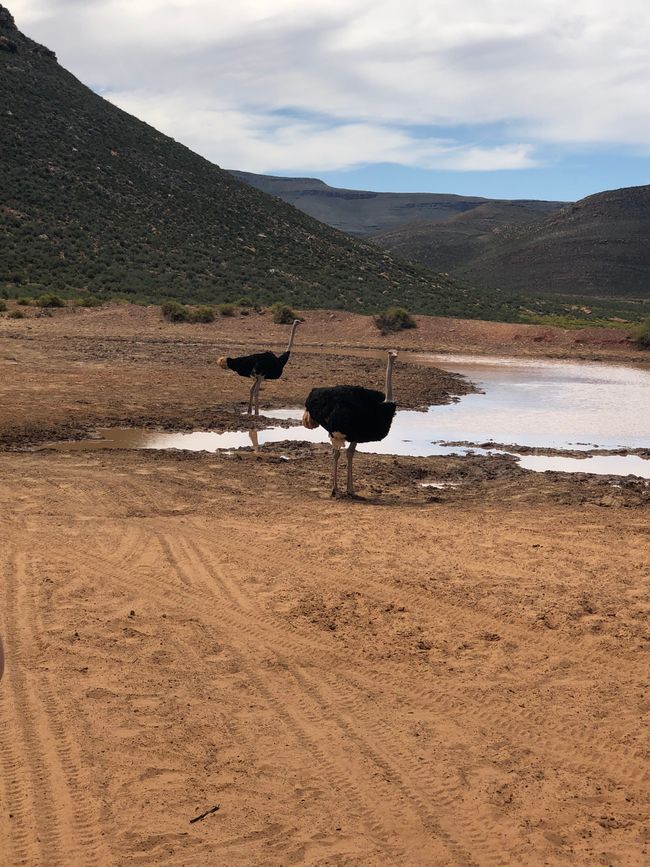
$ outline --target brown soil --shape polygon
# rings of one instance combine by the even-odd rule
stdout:
[[[230,346],[261,347],[259,334],[280,343],[287,331],[259,316],[196,327],[161,325],[153,311],[118,307],[26,321],[0,320],[0,430],[6,450],[0,452],[0,631],[5,641],[6,669],[0,688],[0,849],[3,865],[396,865],[647,864],[650,860],[648,825],[648,683],[650,551],[650,486],[641,481],[524,472],[510,458],[395,458],[360,454],[356,464],[361,501],[329,499],[330,458],[326,448],[300,445],[227,455],[110,451],[79,453],[25,450],[24,443],[89,429],[100,421],[238,427],[247,383],[207,362]],[[346,353],[341,344],[387,347],[361,316],[311,314],[299,333],[303,343],[280,382],[266,385],[264,404],[299,404],[310,386],[345,380],[381,386],[384,360]],[[401,353],[394,386],[401,403],[413,406],[463,393],[463,382],[409,360]],[[481,336],[444,348],[511,353],[513,342],[497,346],[490,335],[502,326],[452,323],[457,330]],[[426,339],[418,348],[438,350],[433,319],[397,342]],[[421,487],[429,479],[460,483],[441,490]],[[307,339],[327,350],[305,352]]]

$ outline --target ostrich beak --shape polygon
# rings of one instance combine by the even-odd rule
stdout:
[[[223,356],[217,359],[217,363],[221,368],[226,369],[227,369],[227,358]]]

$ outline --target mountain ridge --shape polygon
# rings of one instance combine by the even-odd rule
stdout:
[[[569,205],[541,221],[518,227],[485,247],[481,254],[455,269],[454,273],[488,289],[497,286],[514,292],[574,294],[649,299],[650,295],[650,249],[647,240],[650,229],[650,184],[598,192]]]
[[[534,212],[545,214],[564,206],[565,202],[524,199],[518,200],[498,200],[481,197],[442,193],[416,193],[380,192],[332,187],[317,178],[285,177],[259,174],[229,169],[232,175],[254,187],[277,197],[319,220],[357,237],[374,238],[376,233],[388,231],[410,222],[426,219],[438,221],[444,221],[456,215],[488,203],[498,202],[504,206],[526,205]]]
[[[280,299],[306,307],[346,307],[368,312],[391,303],[402,303],[420,312],[455,314],[482,303],[481,295],[417,264],[400,261],[371,244],[351,238],[236,180],[227,172],[95,94],[56,62],[56,54],[20,33],[9,10],[0,5],[0,87],[4,95],[0,128],[0,175],[3,181],[0,215],[0,285],[65,290],[78,289],[145,300],[173,297],[190,301],[213,302],[248,297],[261,304]]]

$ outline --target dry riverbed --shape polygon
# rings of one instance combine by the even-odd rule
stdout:
[[[297,443],[229,454],[109,451],[80,453],[32,450],[36,445],[114,424],[226,430],[240,428],[247,383],[215,366],[214,357],[284,343],[288,331],[257,315],[205,325],[168,326],[151,310],[117,307],[0,323],[0,631],[6,643],[7,667],[0,689],[0,848],[5,864],[328,865],[644,864],[648,861],[650,487],[640,480],[525,472],[510,457],[409,458],[359,454],[356,460],[360,502],[329,499],[330,457],[325,447]],[[400,337],[394,388],[402,407],[454,400],[471,386],[459,378],[416,363],[407,350],[601,356],[638,362],[642,355],[603,334],[572,349],[565,332],[536,328],[422,319],[416,332]],[[384,362],[361,351],[389,347],[364,316],[308,312],[284,378],[262,392],[263,407],[299,406],[311,386],[346,381],[382,387]]]

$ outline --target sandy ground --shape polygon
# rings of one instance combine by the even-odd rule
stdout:
[[[153,310],[110,308],[25,321],[0,320],[0,629],[6,644],[6,670],[0,688],[0,864],[5,865],[495,865],[647,865],[650,861],[649,799],[650,491],[640,482],[527,473],[509,459],[399,458],[358,455],[357,478],[363,501],[329,499],[330,458],[324,447],[298,446],[227,455],[112,451],[81,453],[28,450],[26,444],[116,421],[237,427],[247,383],[206,362],[225,349],[286,339],[286,329],[269,327],[265,317],[180,328],[161,324]],[[346,352],[345,345],[387,347],[363,317],[311,313],[301,330],[304,342],[280,383],[267,384],[265,405],[296,403],[314,385],[346,380],[381,386],[383,361]],[[534,328],[498,326],[427,319],[402,348],[437,350],[446,332],[448,351],[542,352]],[[395,394],[405,406],[452,398],[467,386],[400,353]],[[581,355],[639,358],[630,348],[601,338],[580,348]],[[544,342],[545,355],[569,352],[560,331]],[[462,484],[442,491],[421,487],[426,479],[451,479]]]

